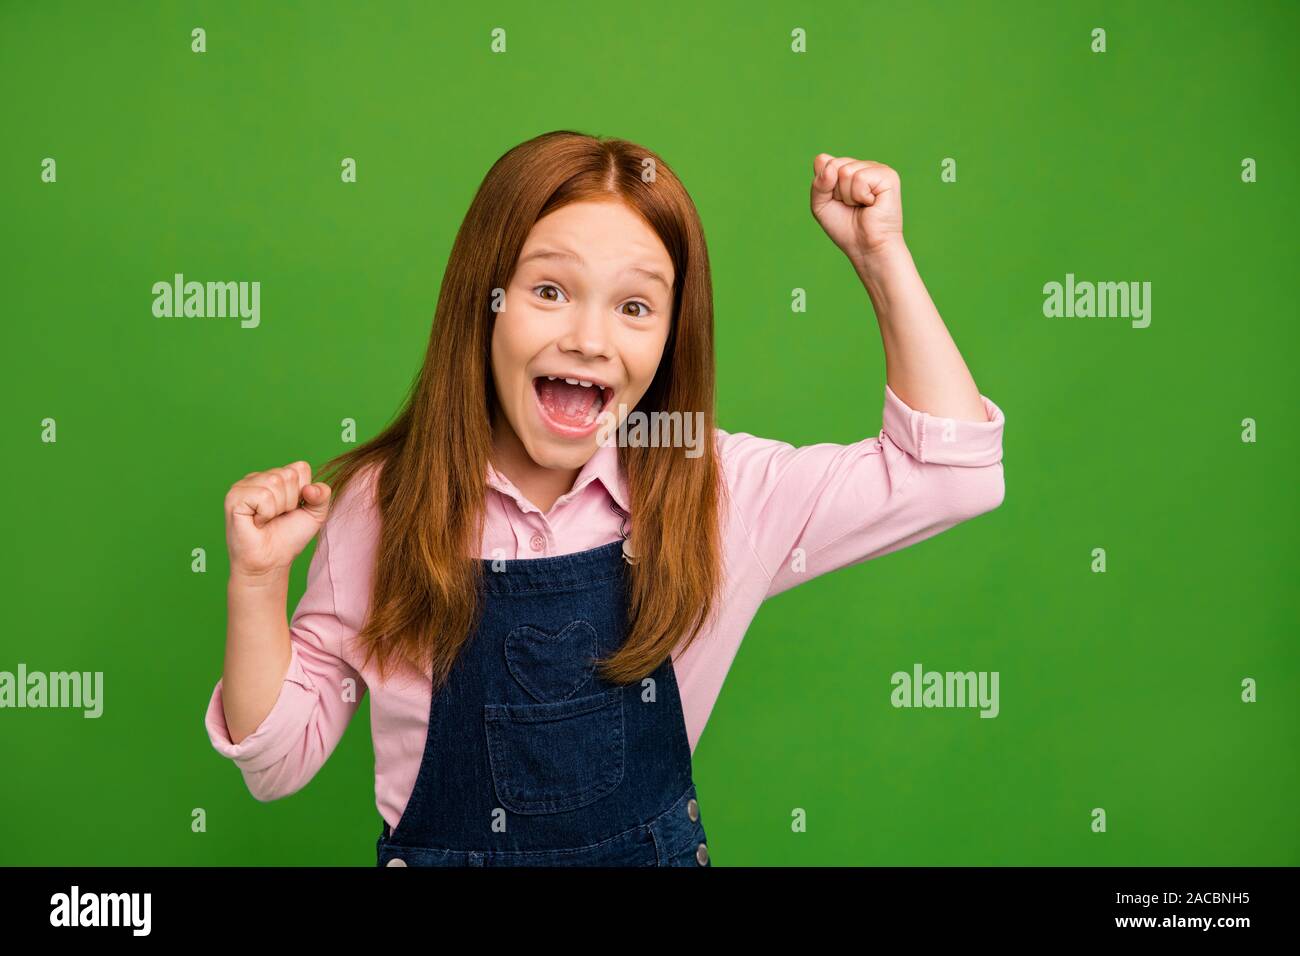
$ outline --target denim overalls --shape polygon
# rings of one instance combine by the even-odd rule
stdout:
[[[385,823],[377,845],[378,866],[709,866],[709,858],[692,776],[691,755],[671,656],[649,678],[620,687],[597,677],[591,658],[609,656],[626,638],[627,593],[622,541],[574,554],[499,562],[497,572],[483,559],[483,610],[480,624],[462,650],[445,685],[432,696],[427,740],[414,788],[395,831]]]

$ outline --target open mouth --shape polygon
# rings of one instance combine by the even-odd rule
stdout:
[[[533,385],[540,411],[544,420],[553,430],[566,435],[584,435],[595,426],[598,416],[613,399],[615,389],[602,383],[581,379],[545,375],[534,378]]]

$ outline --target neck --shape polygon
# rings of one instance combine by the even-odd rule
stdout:
[[[571,489],[581,469],[560,469],[544,467],[533,460],[510,427],[498,424],[493,431],[492,462],[496,469],[506,476],[524,496],[544,514],[549,513],[556,500]]]

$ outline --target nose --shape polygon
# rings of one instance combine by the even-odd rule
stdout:
[[[570,323],[558,342],[558,346],[563,352],[577,353],[590,358],[611,358],[610,327],[611,318],[600,305],[589,299],[568,312]]]

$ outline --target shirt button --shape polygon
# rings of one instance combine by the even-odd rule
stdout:
[[[530,546],[533,551],[539,552],[543,550],[545,546],[545,540],[541,534],[534,534],[530,540]]]
[[[698,864],[702,866],[707,865],[709,857],[705,843],[700,843],[697,848],[695,856]]]
[[[693,822],[699,821],[699,811],[698,802],[695,798],[691,798],[688,802],[686,809],[689,819]]]
[[[406,862],[399,857],[391,858],[386,865],[388,867],[405,867],[407,866]]]

